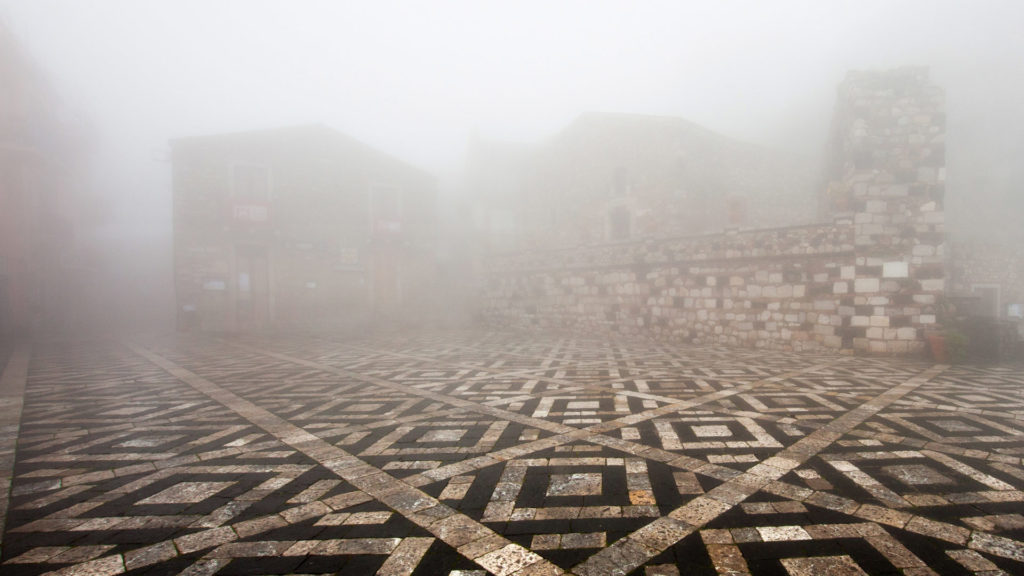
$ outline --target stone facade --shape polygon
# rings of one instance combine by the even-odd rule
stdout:
[[[950,287],[952,293],[960,295],[972,295],[976,300],[973,312],[978,315],[996,319],[1021,321],[1024,311],[1024,242],[1007,239],[1002,241],[964,240],[953,242],[950,256]]]
[[[435,197],[434,179],[416,169],[322,125],[291,128],[176,140],[172,144],[173,160],[175,280],[179,327],[212,330],[242,330],[275,327],[325,328],[353,325],[372,318],[395,317],[423,307],[416,299],[432,281]]]
[[[822,196],[820,218],[828,223],[809,226],[721,233],[697,237],[669,238],[655,234],[644,242],[592,244],[573,249],[513,253],[495,257],[486,271],[481,308],[484,319],[497,324],[570,327],[646,333],[700,342],[798,350],[816,349],[901,354],[923,351],[925,329],[936,325],[935,309],[945,290],[943,188],[944,184],[943,93],[928,82],[926,69],[910,68],[883,72],[853,72],[840,87],[833,130],[831,181]]]

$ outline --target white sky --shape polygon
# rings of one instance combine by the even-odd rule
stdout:
[[[165,234],[169,229],[169,165],[153,160],[174,137],[320,121],[448,179],[460,168],[469,134],[530,142],[555,134],[579,113],[590,110],[678,115],[728,135],[812,155],[824,145],[836,86],[847,70],[930,64],[934,80],[948,91],[951,133],[963,130],[960,141],[974,146],[963,157],[992,158],[1009,149],[1024,152],[1022,106],[1024,91],[1024,1],[723,1],[683,2],[435,1],[281,2],[189,0],[0,0],[0,15],[70,107],[89,119],[96,129],[98,184],[120,207],[114,223],[125,234]]]

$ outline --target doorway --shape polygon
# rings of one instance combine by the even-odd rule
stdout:
[[[266,329],[269,325],[270,319],[270,300],[269,261],[266,247],[246,246],[239,246],[236,250],[236,328],[241,331]]]

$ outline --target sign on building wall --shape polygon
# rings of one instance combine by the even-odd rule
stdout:
[[[269,206],[264,203],[251,202],[245,201],[234,202],[231,208],[231,220],[238,223],[255,224],[265,224],[269,222]]]

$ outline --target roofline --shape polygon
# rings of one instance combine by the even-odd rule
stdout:
[[[172,148],[179,144],[197,144],[241,137],[266,137],[296,132],[320,131],[332,137],[346,142],[363,149],[368,153],[376,155],[399,164],[423,178],[436,182],[438,178],[433,173],[426,170],[392,154],[381,150],[323,123],[310,123],[268,128],[254,129],[195,136],[189,136],[169,139],[168,141]]]
[[[321,123],[310,123],[264,128],[238,130],[225,132],[175,137],[168,140],[172,144],[179,142],[186,142],[196,140],[210,140],[243,136],[267,135],[277,132],[283,132],[319,129],[335,133],[342,136],[348,136],[341,132]]]

